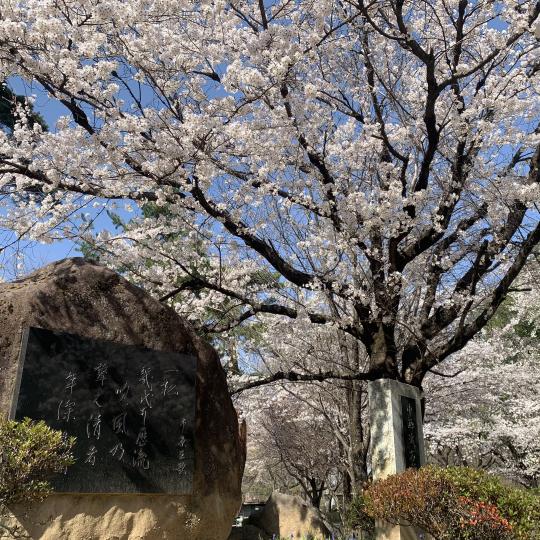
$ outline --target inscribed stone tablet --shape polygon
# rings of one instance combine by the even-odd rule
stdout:
[[[401,396],[402,419],[403,425],[403,443],[405,458],[405,468],[420,468],[421,465],[417,418],[416,400],[405,396]]]
[[[18,420],[26,417],[39,420],[78,438],[74,449],[76,463],[63,474],[57,475],[52,482],[57,492],[102,493],[161,493],[182,494],[191,492],[194,466],[194,446],[196,357],[189,355],[145,349],[31,327],[26,331],[21,352],[20,386],[13,403],[12,416]]]

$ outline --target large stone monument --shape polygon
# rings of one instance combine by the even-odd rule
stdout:
[[[382,479],[390,475],[401,472],[408,468],[419,468],[425,464],[425,453],[422,422],[421,395],[418,388],[390,379],[382,379],[368,383],[371,441],[370,439],[372,475],[374,480]],[[424,537],[423,533],[411,527],[378,523],[376,529],[377,540],[416,540]]]
[[[57,492],[40,503],[11,507],[11,523],[35,540],[183,539],[198,540],[225,540],[241,503],[241,481],[245,459],[245,428],[239,428],[237,416],[227,391],[225,375],[215,351],[193,333],[189,326],[173,311],[111,271],[80,259],[69,259],[44,268],[25,279],[0,286],[0,413],[3,417],[44,419],[52,426],[78,436],[75,448],[76,465],[51,480]]]

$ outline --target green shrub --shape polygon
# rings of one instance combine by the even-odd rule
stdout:
[[[461,540],[468,537],[461,532],[466,526],[467,511],[458,504],[458,497],[447,479],[430,474],[425,470],[415,470],[411,469],[401,474],[392,476],[371,485],[363,494],[365,513],[372,518],[396,524],[412,524],[431,534],[436,540]],[[492,538],[496,540],[496,535],[488,536],[482,531],[483,536],[477,536],[478,540]]]
[[[440,468],[430,467],[433,473],[449,480],[456,488],[461,496],[496,506],[504,518],[511,524],[513,532],[513,538],[526,540],[533,539],[538,540],[540,536],[540,498],[538,493],[533,490],[518,489],[507,486],[498,477],[479,470],[465,467],[456,467]]]
[[[363,494],[351,507],[349,520],[352,526],[360,526],[367,519],[378,519],[397,524],[412,524],[431,534],[437,540],[538,540],[540,536],[540,499],[532,493],[506,486],[496,477],[480,471],[462,467],[440,468],[430,466],[417,470],[412,469],[377,482],[367,487]]]
[[[27,418],[20,422],[14,421],[0,421],[0,506],[6,506],[18,502],[39,500],[51,492],[51,486],[47,480],[52,474],[62,472],[75,461],[71,451],[76,439],[72,437],[65,437],[62,432],[51,429],[43,421],[35,422]]]
[[[344,520],[346,529],[352,531],[361,531],[369,537],[374,536],[375,528],[375,523],[373,518],[367,513],[366,504],[366,499],[363,497],[355,497],[345,513]]]

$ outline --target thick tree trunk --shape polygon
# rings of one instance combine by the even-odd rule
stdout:
[[[310,502],[315,508],[320,509],[321,501],[325,486],[323,481],[319,487],[315,478],[310,478],[309,481],[310,488],[308,496],[309,496]]]
[[[367,450],[369,442],[366,438],[366,433],[364,421],[365,417],[366,399],[366,384],[359,381],[352,381],[349,387],[347,396],[349,412],[349,435],[350,439],[349,458],[349,472],[352,496],[359,494],[363,490],[363,485],[367,479]]]
[[[344,472],[343,485],[343,511],[346,511],[350,505],[352,501],[353,496],[352,489],[352,482],[350,473],[348,469]]]
[[[388,324],[380,324],[376,325],[372,325],[370,336],[367,340],[366,348],[369,355],[369,372],[376,378],[382,378],[399,379],[400,374],[398,367],[397,351],[394,341],[394,333],[395,329],[394,325]]]

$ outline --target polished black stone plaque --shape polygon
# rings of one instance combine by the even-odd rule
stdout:
[[[145,349],[31,327],[25,331],[21,353],[20,385],[14,400],[12,415],[15,419],[29,418],[44,421],[49,425],[77,438],[74,450],[76,463],[51,481],[57,492],[100,493],[160,493],[183,494],[192,492],[194,461],[194,435],[196,392],[196,357],[189,355]]]
[[[405,396],[401,396],[402,421],[403,435],[403,441],[405,464],[405,468],[420,468],[421,464],[420,453],[420,448],[418,432],[417,413],[416,400]]]

